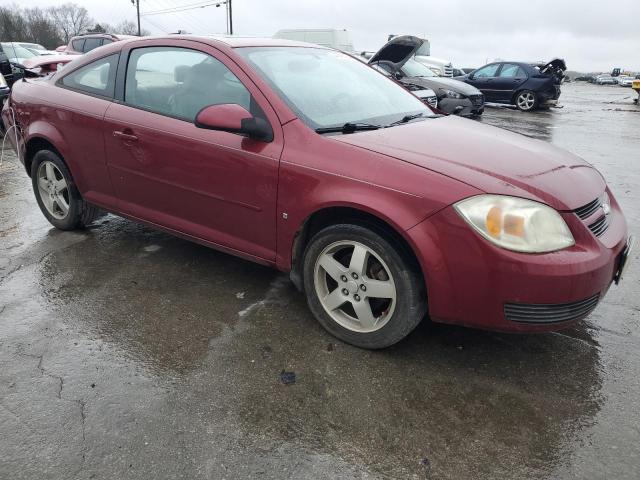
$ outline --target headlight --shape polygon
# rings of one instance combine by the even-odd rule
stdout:
[[[6,87],[7,85],[6,80],[2,74],[0,72],[0,87]]]
[[[442,97],[447,97],[457,99],[461,99],[465,97],[461,94],[451,90],[442,89],[440,92]]]
[[[574,245],[575,241],[567,225],[559,213],[554,209],[544,204],[520,198],[497,195],[480,195],[460,201],[454,205],[456,210],[473,228],[490,241],[503,248],[514,251],[530,253],[539,253],[555,251]]]

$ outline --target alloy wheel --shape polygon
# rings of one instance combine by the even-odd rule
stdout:
[[[517,103],[518,107],[522,110],[531,110],[535,104],[535,95],[531,92],[524,92],[519,95],[517,99]]]
[[[37,181],[40,197],[43,204],[50,215],[59,220],[66,218],[69,213],[70,205],[70,196],[67,182],[59,168],[52,161],[43,161],[38,169],[37,176]]]
[[[346,329],[361,333],[369,333],[379,330],[392,318],[396,305],[396,286],[389,267],[375,251],[361,243],[353,241],[340,241],[328,245],[317,258],[314,269],[314,280],[316,293],[322,306],[332,319]]]

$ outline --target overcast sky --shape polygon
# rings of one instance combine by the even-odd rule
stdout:
[[[476,67],[497,58],[527,61],[547,60],[556,57],[564,57],[570,70],[589,71],[609,71],[615,66],[640,71],[640,0],[616,0],[607,2],[588,0],[538,0],[531,2],[512,0],[451,0],[435,2],[424,0],[233,0],[234,34],[270,36],[281,28],[337,28],[350,30],[356,50],[375,50],[384,44],[388,34],[415,34],[431,40],[431,55],[451,60],[458,67]],[[195,34],[225,33],[225,7],[210,6],[188,11],[142,17],[142,26],[155,34],[174,32],[181,28]],[[76,0],[78,4],[85,6],[94,18],[114,24],[124,19],[135,20],[135,9],[130,0]],[[196,0],[141,0],[141,12],[151,12],[177,6],[201,3]],[[45,7],[65,2],[51,0],[22,0],[21,5]],[[9,4],[13,1],[0,0],[0,4]]]

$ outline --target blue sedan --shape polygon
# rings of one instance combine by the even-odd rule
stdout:
[[[566,67],[565,62],[560,59],[556,59],[546,64],[532,64],[520,62],[496,62],[484,66],[456,79],[471,84],[483,93],[487,102],[509,104],[514,105],[522,111],[532,111],[539,107],[557,102],[561,92],[560,88]]]

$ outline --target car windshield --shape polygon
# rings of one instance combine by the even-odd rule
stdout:
[[[32,43],[21,43],[20,45],[25,48],[29,49],[42,50],[46,50],[43,46],[38,44]]]
[[[407,61],[402,67],[402,71],[406,76],[411,77],[437,77],[428,67],[412,58]]]
[[[14,45],[2,44],[2,46],[10,60],[13,61],[22,60],[38,56],[38,55],[25,48],[18,45]]]
[[[245,47],[235,50],[251,63],[261,75],[298,116],[309,126],[314,129],[338,126],[348,123],[363,123],[379,125],[386,125],[409,115],[421,113],[423,117],[436,116],[421,101],[397,84],[356,59],[335,50],[301,47]]]

